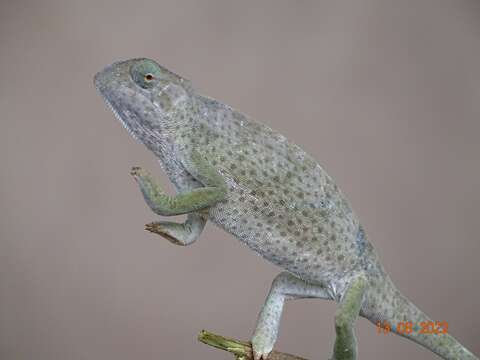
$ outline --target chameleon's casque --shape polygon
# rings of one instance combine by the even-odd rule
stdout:
[[[133,59],[112,64],[95,76],[95,85],[115,114],[132,136],[153,152],[178,191],[176,196],[167,196],[147,173],[138,167],[132,170],[147,203],[159,215],[188,214],[184,224],[163,221],[147,224],[147,229],[161,235],[176,244],[188,245],[197,239],[208,219],[239,239],[263,257],[286,270],[275,279],[259,318],[252,340],[255,358],[265,358],[272,349],[276,339],[284,300],[312,297],[334,300],[340,304],[336,315],[337,335],[333,357],[341,358],[343,352],[355,355],[356,349],[355,336],[345,337],[345,333],[353,333],[354,320],[359,313],[373,322],[388,321],[394,331],[398,322],[413,322],[417,328],[410,334],[401,334],[433,351],[445,359],[478,359],[448,334],[420,334],[417,324],[431,320],[397,290],[383,268],[363,229],[348,202],[334,181],[312,157],[280,134],[220,102],[197,94],[188,81],[148,59]]]

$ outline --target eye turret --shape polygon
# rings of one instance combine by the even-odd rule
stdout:
[[[135,83],[139,86],[145,89],[151,88],[160,80],[165,77],[164,76],[163,72],[159,65],[154,62],[150,60],[145,60],[134,63],[130,70],[130,74]]]

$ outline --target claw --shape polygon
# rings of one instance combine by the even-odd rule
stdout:
[[[269,356],[270,352],[266,353],[261,353],[254,351],[253,352],[253,356],[254,360],[267,360],[268,356]]]
[[[157,222],[153,222],[145,225],[145,230],[146,230],[159,235],[170,241],[173,244],[185,246],[185,244],[180,241],[176,238],[167,233],[164,229],[163,231],[161,224]]]
[[[136,166],[132,167],[132,168],[130,172],[131,175],[135,177],[140,175],[141,170],[142,171],[141,167],[137,166]]]
[[[150,178],[150,174],[145,170],[142,168],[138,166],[132,167],[130,174],[138,181],[143,179],[141,178]]]
[[[162,236],[171,238],[162,228],[161,224],[157,222],[153,222],[145,225],[145,230],[149,231],[156,234],[162,235]]]
[[[154,233],[158,233],[159,231],[159,227],[158,223],[153,222],[145,225],[145,230],[147,230]]]
[[[266,360],[273,349],[274,344],[276,336],[270,333],[272,329],[267,328],[262,330],[257,327],[251,340],[252,348],[252,354],[254,360]]]
[[[268,357],[272,350],[273,346],[271,344],[270,346],[264,343],[255,341],[252,341],[252,351],[253,359],[256,360],[267,360]]]

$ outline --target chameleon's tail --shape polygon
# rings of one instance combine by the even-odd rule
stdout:
[[[387,276],[382,281],[381,292],[375,294],[367,295],[367,299],[373,299],[373,301],[367,301],[366,305],[361,314],[377,325],[379,332],[389,332],[389,330],[407,338],[425,347],[445,359],[450,360],[479,360],[476,356],[467,349],[458,341],[448,333],[448,323],[444,321],[435,321],[431,319],[419,309],[407,298],[398,291],[391,280]]]

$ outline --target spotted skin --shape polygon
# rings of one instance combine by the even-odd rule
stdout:
[[[419,323],[430,319],[397,290],[383,268],[375,251],[347,200],[334,181],[312,157],[280,134],[216,100],[197,94],[189,81],[148,59],[139,58],[114,63],[95,75],[95,85],[116,116],[133,137],[153,152],[177,191],[175,196],[166,195],[147,172],[137,167],[132,170],[147,203],[159,215],[188,214],[187,220],[181,224],[163,221],[147,224],[146,228],[175,244],[188,245],[197,240],[208,219],[236,237],[264,258],[285,270],[275,280],[260,314],[252,340],[255,359],[266,358],[273,347],[278,331],[284,300],[312,297],[335,300],[339,305],[335,318],[337,335],[333,359],[356,358],[356,342],[352,327],[358,314],[374,322],[388,320],[394,331],[401,320]],[[447,359],[478,359],[450,335],[423,335],[414,332],[405,336]],[[340,354],[336,348],[345,350],[347,354]]]

